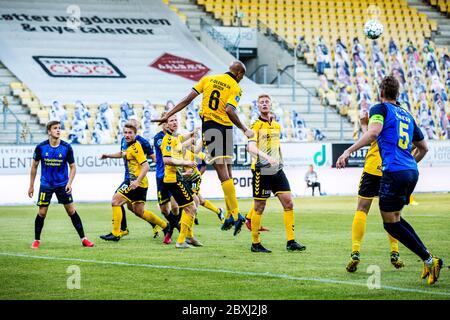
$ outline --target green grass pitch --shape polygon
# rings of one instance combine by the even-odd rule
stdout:
[[[0,206],[0,299],[142,299],[159,300],[210,299],[214,300],[247,299],[450,299],[450,270],[445,266],[438,282],[431,287],[419,278],[422,268],[422,261],[400,244],[401,256],[406,265],[404,269],[395,270],[389,260],[389,243],[378,210],[378,200],[374,202],[367,221],[367,231],[362,245],[360,266],[356,273],[350,274],[345,271],[351,248],[351,227],[357,197],[317,197],[295,199],[296,239],[308,246],[305,252],[287,252],[281,206],[276,198],[269,200],[262,224],[271,230],[262,234],[262,243],[274,252],[270,254],[252,253],[250,249],[251,237],[245,226],[237,237],[233,237],[232,230],[222,232],[216,215],[203,208],[199,210],[199,225],[194,227],[196,236],[205,247],[177,251],[174,245],[163,245],[161,237],[152,239],[150,225],[128,212],[130,234],[117,243],[105,242],[97,237],[111,231],[111,211],[109,203],[82,203],[76,204],[89,239],[95,242],[95,248],[83,248],[73,227],[62,206],[54,204],[50,207],[41,238],[41,248],[36,251],[29,249],[34,236],[34,220],[37,210],[35,206]],[[416,194],[419,205],[405,207],[403,215],[413,226],[431,251],[444,259],[445,264],[450,258],[450,194]],[[70,267],[78,269],[80,289],[67,288],[74,276]],[[369,289],[367,282],[372,283],[378,273],[366,273],[370,270],[379,270],[380,288]],[[246,214],[251,205],[251,200],[239,200],[241,211]],[[156,202],[147,202],[147,207],[158,213]],[[215,205],[224,206],[223,200],[214,200]]]

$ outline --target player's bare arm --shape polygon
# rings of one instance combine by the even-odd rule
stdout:
[[[102,154],[100,157],[101,161],[102,160],[110,158],[121,158],[122,156],[122,152],[121,151],[111,154]]]
[[[428,151],[428,146],[424,138],[423,140],[419,141],[413,141],[413,145],[417,148],[414,149],[413,155],[417,163],[421,161],[424,157]]]
[[[193,101],[198,95],[199,94],[195,91],[193,90],[184,98],[162,118],[158,119],[151,120],[152,122],[156,122],[159,124],[166,122],[170,117],[183,109]]]
[[[33,160],[32,161],[30,176],[30,182],[28,191],[28,195],[31,199],[33,197],[34,191],[34,184],[37,172],[38,167],[39,165],[39,161]]]
[[[171,157],[164,157],[163,160],[165,165],[181,166],[196,167],[197,165],[198,164],[194,161],[178,159],[175,159]]]
[[[371,144],[377,138],[381,131],[383,127],[382,123],[376,122],[372,122],[374,123],[369,124],[368,131],[364,133],[362,137],[355,143],[350,147],[344,151],[344,152],[338,159],[336,163],[336,167],[340,169],[345,167],[347,160],[351,153],[358,150],[363,147]]]
[[[132,190],[133,190],[140,186],[139,185],[144,177],[146,176],[149,171],[149,167],[148,162],[144,162],[141,166],[141,171],[139,175],[136,180],[132,181],[129,186]]]
[[[249,139],[254,137],[254,132],[250,129],[245,126],[241,121],[238,115],[237,115],[235,107],[227,103],[226,108],[226,112],[233,124],[237,126],[239,129],[243,131],[247,138],[249,138]]]
[[[200,131],[201,127],[196,127],[194,130],[183,135],[182,136],[181,141],[183,141],[183,142],[191,138],[195,138],[198,132]]]
[[[364,112],[364,113],[360,115],[360,121],[361,129],[363,133],[363,134],[368,131],[369,116],[368,112]]]
[[[152,162],[156,163],[156,155],[155,154],[151,154],[150,157],[152,161]]]
[[[71,194],[72,190],[72,183],[75,177],[76,173],[76,167],[75,163],[71,163],[73,164],[69,164],[70,173],[69,174],[69,180],[67,184],[66,185],[65,189],[68,194]]]
[[[252,156],[261,158],[267,161],[270,165],[274,166],[279,164],[279,162],[278,161],[259,149],[255,141],[249,141],[248,145],[247,146],[247,150]]]

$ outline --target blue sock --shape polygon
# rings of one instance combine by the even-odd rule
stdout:
[[[40,216],[38,213],[35,220],[35,240],[40,240],[40,236],[44,225],[44,222],[45,218]]]
[[[84,238],[85,236],[83,228],[82,222],[77,212],[74,213],[74,214],[70,216],[72,223],[76,230],[79,235],[80,239]]]
[[[416,233],[412,226],[404,219],[401,217],[400,216],[400,221],[403,227],[405,227],[416,239],[424,248],[426,248],[425,246],[419,237]]]
[[[420,257],[424,261],[428,259],[431,256],[423,245],[420,240],[418,240],[400,221],[395,223],[384,223],[384,229],[393,237],[399,241],[414,253]]]

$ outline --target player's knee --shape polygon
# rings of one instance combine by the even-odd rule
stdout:
[[[40,209],[38,213],[38,215],[42,218],[46,218],[47,212],[47,210],[42,210]]]
[[[283,206],[284,210],[293,210],[293,203],[292,199],[288,200],[283,203]]]
[[[263,210],[264,211],[266,204],[266,202],[265,201],[261,201],[257,203],[256,204],[255,202],[254,209],[258,214],[262,214]]]

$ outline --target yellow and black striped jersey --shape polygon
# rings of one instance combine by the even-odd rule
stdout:
[[[142,164],[147,163],[147,158],[140,143],[137,141],[127,146],[125,150],[126,154],[126,164],[128,168],[130,180],[133,181],[137,179],[141,172],[142,168]],[[140,182],[139,186],[144,188],[148,188],[148,180],[146,176]]]
[[[161,150],[163,158],[166,157],[170,157],[174,159],[181,160],[183,159],[183,153],[182,146],[181,142],[182,136],[175,136],[169,133],[166,133],[162,141],[161,146]],[[164,172],[164,177],[163,181],[166,183],[172,183],[177,182],[177,175],[179,172],[178,166],[170,165],[165,163]]]
[[[249,141],[255,141],[258,149],[278,161],[281,169],[282,165],[282,158],[280,142],[281,131],[281,127],[279,123],[273,119],[270,122],[260,117],[252,124],[251,128],[255,134],[253,138],[249,139]],[[254,158],[251,167],[253,169],[263,167],[267,167],[271,165],[265,160],[258,156]]]
[[[373,141],[371,145],[365,158],[364,171],[370,174],[378,176],[382,176],[382,172],[381,169],[382,165],[382,161],[379,150],[378,146],[377,141]]]
[[[184,175],[184,180],[187,181],[193,181],[198,179],[201,178],[201,174],[197,166],[193,168],[185,166],[184,168],[183,166],[184,172],[188,172],[192,170],[192,171],[193,172],[188,175]],[[196,161],[197,159],[204,160],[206,156],[203,152],[200,152],[196,154],[192,151],[188,149],[186,149],[184,153],[184,159],[187,160],[192,161]]]
[[[242,93],[240,87],[233,74],[226,72],[228,73],[203,77],[192,89],[199,94],[203,94],[200,115],[203,121],[212,121],[227,126],[232,126],[233,124],[229,118],[228,114],[226,112],[226,105],[228,104],[236,108],[240,100]]]

